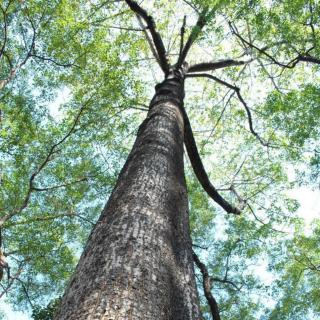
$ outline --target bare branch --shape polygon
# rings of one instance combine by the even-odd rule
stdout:
[[[215,81],[235,91],[239,100],[244,107],[247,114],[249,125],[250,132],[252,133],[263,146],[269,146],[269,144],[263,140],[255,130],[254,131],[251,112],[248,106],[244,100],[240,92],[240,88],[236,86],[230,84],[210,74],[204,73],[200,73],[198,74],[188,74],[187,73],[186,78],[199,77],[205,77]]]
[[[146,10],[143,9],[136,1],[130,0],[125,0],[128,5],[132,11],[133,11],[138,15],[142,17],[142,18],[146,23],[149,29],[156,49],[159,57],[161,69],[163,70],[165,74],[168,74],[169,70],[169,65],[166,56],[166,52],[162,39],[160,35],[156,30],[156,26],[152,16],[149,16]]]
[[[32,186],[32,190],[40,192],[52,190],[69,186],[80,182],[87,181],[88,179],[88,177],[83,177],[85,178],[81,178],[81,179],[69,182],[59,185],[55,185],[55,186],[39,188],[34,186]]]
[[[141,27],[143,28],[145,36],[150,48],[152,53],[154,57],[158,63],[161,68],[161,62],[158,54],[155,47],[154,46],[153,42],[148,33],[143,23],[141,16],[137,14],[136,16]]]
[[[80,67],[74,63],[75,62],[71,63],[64,63],[66,64],[58,62],[51,58],[40,56],[34,53],[33,53],[29,56],[31,56],[40,60],[44,61],[48,61],[58,66],[65,67],[74,67],[72,66]]]
[[[218,305],[216,301],[211,292],[211,283],[207,268],[206,267],[200,260],[198,256],[197,256],[195,252],[193,252],[193,259],[197,266],[200,270],[202,274],[203,280],[203,285],[204,293],[210,307],[211,312],[213,320],[221,320]]]
[[[204,9],[202,13],[200,14],[196,24],[192,29],[191,33],[178,59],[177,66],[176,64],[177,69],[181,67],[183,63],[184,63],[188,53],[192,45],[197,38],[201,31],[205,25],[206,21],[207,9]]]
[[[239,287],[232,281],[228,279],[221,279],[216,277],[212,277],[210,278],[212,282],[218,282],[226,284],[229,284],[233,286],[236,290],[240,291],[241,289],[241,287]]]
[[[252,42],[247,40],[242,36],[240,34],[237,30],[235,26],[234,27],[230,21],[229,25],[233,34],[245,45],[250,47],[258,51],[259,53],[264,55],[270,59],[273,63],[281,67],[291,69],[295,67],[300,61],[304,62],[308,62],[316,64],[320,64],[320,59],[317,58],[310,55],[309,52],[313,50],[315,46],[313,46],[307,50],[304,54],[298,54],[297,56],[287,63],[280,62],[270,54],[266,51],[269,47],[269,46],[263,47],[265,48],[260,48],[252,43]],[[280,44],[285,42],[279,42],[279,44]]]

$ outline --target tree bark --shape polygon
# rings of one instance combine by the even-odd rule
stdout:
[[[197,320],[201,318],[195,281],[190,233],[189,228],[188,204],[183,161],[184,122],[181,110],[183,106],[183,75],[178,72],[171,72],[166,80],[156,86],[156,93],[151,102],[148,115],[140,127],[132,150],[120,174],[117,184],[90,237],[66,292],[62,300],[61,306],[55,318],[61,320],[103,319],[110,320],[132,319],[173,320]]]

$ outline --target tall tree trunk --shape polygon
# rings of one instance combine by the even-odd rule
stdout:
[[[184,174],[183,155],[184,125],[181,109],[183,102],[183,75],[179,72],[171,72],[167,79],[156,87],[156,93],[151,103],[148,115],[140,127],[134,146],[121,172],[116,186],[100,218],[90,236],[69,286],[62,300],[62,305],[55,319],[64,320],[99,319],[110,319],[195,320],[200,319],[198,298],[195,281],[189,225],[187,192]]]

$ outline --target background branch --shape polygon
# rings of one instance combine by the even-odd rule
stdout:
[[[211,283],[209,275],[206,266],[201,262],[199,258],[196,254],[197,253],[193,252],[193,258],[195,263],[201,272],[202,273],[203,281],[203,285],[204,293],[210,307],[211,312],[213,320],[221,320],[218,305],[216,301],[211,292]]]
[[[263,146],[269,146],[269,143],[265,142],[260,136],[254,129],[253,126],[253,122],[251,112],[247,104],[244,100],[240,92],[240,88],[236,86],[232,85],[227,82],[220,79],[210,74],[204,73],[200,73],[196,74],[188,74],[185,76],[189,78],[196,77],[205,77],[215,81],[235,91],[239,100],[245,109],[248,119],[250,132],[252,133]]]

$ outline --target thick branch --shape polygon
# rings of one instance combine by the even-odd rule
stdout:
[[[193,65],[189,67],[188,72],[198,72],[211,71],[227,67],[244,65],[249,63],[253,60],[243,61],[239,61],[231,59],[228,59],[219,61],[215,62],[206,62]]]
[[[196,175],[200,183],[209,196],[227,212],[227,213],[240,214],[240,210],[232,205],[222,197],[216,189],[211,183],[207,174],[204,167],[199,154],[192,130],[188,117],[184,109],[183,108],[185,127],[185,139],[184,137],[186,147],[191,164]]]
[[[309,55],[304,55],[306,56],[300,55],[299,58],[300,61],[309,62],[316,64],[320,64],[320,59],[313,57]]]
[[[235,91],[239,100],[244,107],[247,114],[249,125],[250,132],[252,133],[263,146],[269,146],[269,144],[263,140],[255,130],[254,131],[251,112],[248,106],[244,100],[240,92],[240,88],[236,86],[230,84],[210,74],[204,73],[200,73],[198,74],[187,74],[186,77],[205,77],[215,81]]]
[[[197,266],[200,270],[202,274],[203,280],[203,285],[204,293],[210,307],[211,312],[213,320],[218,320],[222,319],[220,317],[218,305],[214,297],[212,296],[211,291],[211,283],[209,275],[206,266],[201,262],[199,258],[196,254],[197,253],[193,252],[193,259]]]
[[[163,73],[167,74],[169,71],[169,67],[168,62],[166,56],[166,52],[162,39],[160,35],[156,30],[156,26],[152,16],[149,16],[146,10],[143,9],[136,1],[130,0],[125,0],[128,5],[132,11],[134,11],[137,15],[141,16],[146,23],[149,29],[156,49],[159,57],[161,69],[165,72]]]

